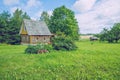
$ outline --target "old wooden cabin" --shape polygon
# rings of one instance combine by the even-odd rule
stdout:
[[[47,26],[45,23],[46,22],[41,21],[37,21],[24,19],[22,23],[20,31],[21,39],[21,44],[30,44],[45,43],[49,43],[50,41],[51,35],[52,35]]]

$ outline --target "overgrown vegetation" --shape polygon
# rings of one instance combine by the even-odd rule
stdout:
[[[71,38],[67,37],[63,34],[60,34],[56,36],[52,39],[52,43],[53,49],[58,50],[68,50],[66,51],[75,50],[77,48],[75,44],[74,43],[74,42]]]
[[[0,80],[119,80],[120,78],[120,48],[119,50],[120,44],[113,44],[94,42],[92,46],[90,41],[82,41],[80,42],[76,42],[78,49],[73,51],[53,51],[48,54],[35,55],[33,54],[29,55],[24,53],[24,49],[25,50],[27,46],[23,45],[4,45],[0,44]]]
[[[50,52],[52,49],[51,45],[45,44],[40,43],[42,44],[32,45],[27,45],[29,46],[25,49],[25,53],[35,54],[44,53]]]
[[[45,44],[41,43],[36,45],[27,45],[29,46],[25,49],[25,53],[35,54],[44,53],[51,52],[49,51],[56,50],[60,50],[64,51],[68,50],[66,51],[75,50],[77,49],[77,47],[73,41],[73,40],[67,37],[63,34],[60,34],[58,37],[58,35],[52,38],[52,45],[50,44]]]

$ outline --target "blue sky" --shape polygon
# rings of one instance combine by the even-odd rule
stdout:
[[[120,0],[0,0],[0,13],[4,11],[10,11],[8,12],[13,13],[17,8],[21,9],[28,14],[31,18],[35,20],[39,18],[42,12],[42,11],[46,11],[51,15],[53,10],[56,8],[61,6],[64,5],[68,8],[75,12],[75,16],[78,22],[78,24],[80,28],[80,33],[98,33],[105,27],[109,28],[113,26],[114,23],[120,22]]]

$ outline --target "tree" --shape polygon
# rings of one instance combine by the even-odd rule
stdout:
[[[114,35],[114,39],[116,43],[117,43],[120,38],[120,23],[115,23],[112,29],[111,30],[111,31]]]
[[[110,43],[114,42],[114,35],[111,30],[112,29],[109,30],[105,28],[104,28],[100,35],[100,41],[108,41]]]
[[[45,22],[48,26],[50,18],[50,17],[47,12],[43,11],[40,18],[41,21],[45,21]]]
[[[6,30],[9,30],[9,26],[8,25],[10,21],[11,16],[9,12],[7,11],[3,11],[0,15],[0,43],[6,42],[8,37],[7,38],[8,34],[7,36],[8,31]]]
[[[62,7],[57,8],[53,11],[53,15],[51,17],[49,25],[49,28],[52,33],[57,34],[57,32],[63,32],[65,35],[70,37],[75,40],[78,39],[78,35],[79,37],[78,32],[78,26],[76,18],[75,20],[74,12],[64,6],[60,6]]]
[[[53,38],[52,39],[52,45],[55,50],[75,50],[77,48],[75,44],[74,45],[74,40],[78,40],[79,35],[78,34],[78,26],[76,18],[75,20],[74,12],[64,6],[60,6],[62,7],[56,8],[53,12],[53,14],[50,19],[49,25],[48,25],[50,30],[54,35],[55,33],[55,37]]]
[[[25,19],[30,19],[30,17],[26,14],[28,13],[25,13],[21,10],[17,9],[13,14],[12,18],[10,14],[7,10],[6,13],[4,10],[4,12],[0,14],[0,43],[16,44],[19,44],[20,42],[20,37],[19,32],[22,21],[25,17]]]
[[[12,16],[11,21],[14,23],[11,23],[12,25],[17,27],[20,28],[21,24],[24,18],[25,19],[30,19],[30,18],[25,11],[25,14],[22,10],[16,9],[16,10],[13,14],[13,18]]]
[[[120,23],[115,23],[113,27],[109,30],[104,28],[102,32],[100,34],[100,40],[103,41],[107,41],[111,43],[114,42],[118,42],[120,38]]]
[[[22,19],[30,19],[30,17],[26,12],[22,14]]]
[[[30,19],[30,18],[25,11],[25,14],[22,10],[16,9],[17,10],[13,13],[13,17],[11,18],[9,26],[10,26],[9,33],[10,36],[8,37],[10,37],[8,41],[9,44],[20,44],[20,34],[19,36],[20,27],[22,23],[23,19]]]

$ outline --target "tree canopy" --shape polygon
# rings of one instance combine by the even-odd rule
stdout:
[[[118,42],[120,39],[120,23],[115,23],[113,27],[109,30],[104,28],[102,32],[100,34],[100,40],[103,41],[107,41],[111,43],[114,42]]]
[[[51,17],[49,25],[49,28],[52,33],[57,34],[57,32],[62,32],[67,36],[71,37],[73,39],[78,39],[78,26],[76,18],[75,20],[74,12],[64,6],[61,6],[61,7],[54,9],[53,14]]]

